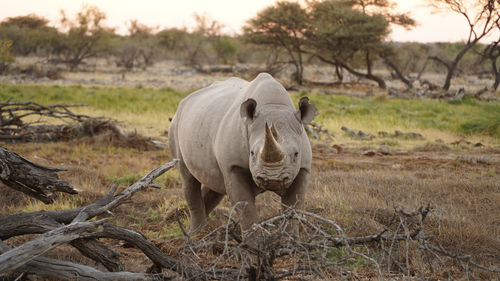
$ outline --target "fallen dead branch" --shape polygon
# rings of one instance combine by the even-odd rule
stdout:
[[[87,105],[75,105],[57,104],[46,106],[32,101],[24,102],[7,102],[0,103],[0,141],[9,142],[46,142],[67,141],[79,138],[88,137],[98,137],[102,140],[118,146],[151,150],[163,148],[155,142],[136,133],[124,134],[117,126],[117,121],[109,118],[99,117],[93,117],[72,112],[69,108],[76,107],[81,107]],[[61,122],[65,124],[46,124],[49,120]]]
[[[90,222],[84,222],[98,215],[110,214],[112,209],[128,200],[137,192],[146,188],[152,184],[153,180],[174,166],[177,161],[176,159],[156,169],[120,193],[114,196],[117,186],[113,186],[108,194],[103,198],[97,202],[86,207],[70,210],[43,212],[38,212],[13,215],[1,219],[2,228],[0,236],[5,239],[15,236],[33,233],[45,233],[38,237],[16,248],[5,250],[0,257],[0,273],[16,270],[56,246],[67,242],[76,241],[103,235],[103,224],[105,220]],[[97,272],[90,272],[88,276],[91,276]],[[24,228],[19,226],[24,224]]]
[[[82,265],[64,261],[42,257],[38,257],[19,267],[17,271],[22,272],[22,274],[35,274],[41,277],[68,280],[82,280],[86,281],[105,280],[156,280],[160,279],[161,275],[157,274],[132,273],[130,272],[106,272],[100,271],[89,266]],[[9,246],[0,241],[0,254],[12,250]]]

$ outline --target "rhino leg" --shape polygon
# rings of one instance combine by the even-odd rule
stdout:
[[[182,160],[181,160],[179,164],[179,168],[182,179],[182,185],[184,193],[191,215],[190,232],[195,233],[201,229],[205,223],[206,219],[205,207],[204,202],[202,196],[201,188],[201,184],[189,171]]]
[[[204,203],[206,216],[208,216],[215,208],[220,202],[224,196],[224,194],[221,194],[212,190],[205,186],[203,186],[202,189],[202,195]]]
[[[242,232],[251,228],[253,224],[257,222],[258,220],[257,212],[255,204],[255,187],[250,173],[240,168],[233,168],[226,177],[225,181],[226,183],[226,188],[229,199],[233,206],[235,206],[238,212],[240,224]]]
[[[309,172],[304,169],[300,169],[299,173],[294,180],[291,186],[288,188],[286,193],[281,197],[284,208],[291,207],[298,208],[296,209],[301,209],[303,206],[306,190],[309,180]],[[291,220],[287,228],[288,233],[298,235],[298,225],[296,220]]]

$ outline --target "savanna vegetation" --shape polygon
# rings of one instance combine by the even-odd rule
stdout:
[[[488,86],[494,89],[498,88],[498,38],[493,38],[490,44],[479,41],[489,35],[498,33],[499,23],[498,3],[492,0],[472,1],[428,1],[438,10],[446,10],[459,13],[471,27],[463,33],[469,38],[465,42],[428,44],[391,42],[386,40],[394,25],[410,29],[416,24],[414,19],[405,14],[397,14],[393,12],[395,5],[393,1],[335,0],[331,1],[312,1],[306,5],[290,2],[280,2],[263,10],[247,22],[243,29],[243,34],[224,34],[224,25],[204,14],[195,14],[196,25],[193,29],[179,28],[161,29],[144,25],[136,20],[127,22],[128,34],[122,35],[103,23],[107,16],[96,6],[85,5],[76,15],[68,15],[62,10],[59,23],[51,23],[46,19],[33,14],[5,19],[0,24],[1,55],[0,66],[4,69],[13,62],[12,56],[38,56],[47,59],[42,67],[49,68],[62,63],[70,71],[75,71],[91,58],[106,58],[107,64],[112,64],[126,72],[135,69],[145,69],[159,61],[174,60],[203,72],[203,65],[223,64],[228,65],[247,64],[262,65],[255,70],[277,74],[286,66],[291,66],[294,70],[291,78],[297,83],[315,82],[313,77],[304,77],[306,66],[330,66],[335,68],[335,74],[328,78],[333,83],[343,83],[347,74],[376,83],[380,88],[387,88],[387,80],[396,79],[402,81],[409,89],[425,72],[436,73],[446,73],[442,88],[449,91],[454,77],[469,75],[487,75],[494,81]],[[10,67],[10,72],[16,73],[24,70]],[[386,72],[392,74],[388,79]],[[221,68],[229,71],[233,68]]]
[[[500,141],[498,116],[499,104],[468,98],[456,101],[412,100],[389,99],[385,96],[361,98],[320,93],[291,92],[294,101],[307,94],[317,106],[320,114],[315,121],[324,126],[336,136],[332,139],[312,139],[314,159],[312,181],[307,197],[306,210],[336,221],[350,235],[363,235],[375,232],[387,223],[394,208],[411,210],[427,204],[434,206],[437,211],[429,215],[426,233],[435,235],[447,250],[472,255],[473,259],[494,268],[499,246],[493,222],[497,216],[500,152],[498,148]],[[118,147],[105,138],[93,137],[58,143],[33,143],[3,144],[7,148],[42,164],[69,168],[60,175],[79,190],[80,194],[60,196],[53,204],[47,205],[5,188],[1,189],[3,201],[2,216],[20,212],[74,208],[91,203],[104,194],[114,182],[126,187],[138,180],[149,171],[171,159],[166,150],[145,151],[141,149]],[[19,85],[1,84],[0,98],[15,101],[33,100],[44,105],[86,103],[88,107],[76,108],[75,113],[111,117],[121,121],[122,130],[133,130],[166,143],[165,131],[178,103],[189,92],[180,92],[167,88],[85,86]],[[157,190],[150,190],[136,195],[133,203],[117,210],[113,223],[134,228],[142,232],[168,253],[175,255],[185,238],[176,218],[180,216],[182,224],[188,225],[189,215],[183,196],[178,172],[174,169],[155,181],[164,188]],[[466,273],[452,261],[435,266],[434,273],[425,273],[427,267],[418,262],[419,252],[410,252],[411,268],[423,276],[451,276],[459,279],[470,273],[482,278],[495,278],[492,272],[477,270]],[[280,211],[274,195],[266,193],[258,198],[262,218],[274,216]],[[121,248],[123,259],[129,271],[145,271],[146,264],[139,262],[141,254],[134,250]],[[357,276],[371,276],[376,272],[372,263],[357,258],[348,265]],[[224,223],[231,206],[226,199],[210,220],[210,230]],[[69,247],[63,247],[51,252],[49,256],[77,262],[81,262]],[[341,130],[342,125],[377,136],[369,140],[362,140]],[[418,132],[423,136],[415,138],[392,134],[397,130],[404,132]],[[347,253],[340,250],[330,255],[331,262],[340,259]],[[381,130],[388,134],[377,134]]]
[[[66,104],[83,105],[71,109],[78,114],[115,119],[120,130],[151,139],[159,146],[155,149],[120,145],[109,135],[83,136],[66,141],[44,143],[0,140],[3,147],[41,165],[65,167],[58,175],[80,192],[76,195],[60,194],[53,204],[45,204],[0,184],[0,218],[23,212],[77,208],[96,202],[117,182],[121,190],[172,158],[166,147],[170,122],[179,102],[193,90],[230,76],[252,79],[260,71],[269,72],[287,87],[295,105],[302,96],[308,96],[319,112],[309,130],[313,151],[311,182],[306,198],[305,211],[337,223],[348,237],[397,232],[406,234],[409,238],[394,242],[334,248],[320,254],[315,252],[300,261],[301,265],[319,260],[330,263],[329,269],[306,269],[294,277],[297,262],[291,254],[277,257],[271,267],[280,279],[304,278],[362,280],[390,279],[435,280],[498,279],[500,196],[500,104],[498,100],[500,38],[494,38],[490,44],[479,40],[500,30],[498,1],[429,0],[435,7],[459,13],[470,25],[466,42],[419,43],[386,41],[393,25],[411,29],[416,22],[406,14],[395,14],[393,0],[324,0],[300,4],[290,1],[279,2],[264,9],[247,22],[241,34],[226,34],[222,24],[204,14],[196,14],[196,27],[159,29],[133,20],[127,21],[127,34],[119,34],[105,23],[106,14],[95,6],[84,6],[75,16],[62,12],[57,24],[34,14],[5,19],[0,22],[0,101],[19,102],[32,101],[42,105]],[[174,168],[154,181],[160,189],[147,189],[136,194],[131,203],[115,208],[109,223],[138,230],[165,254],[202,267],[238,268],[240,259],[212,265],[228,252],[219,244],[204,252],[195,250],[193,242],[231,222],[233,208],[226,198],[211,216],[205,232],[195,237],[187,237],[183,226],[189,225],[189,212],[183,194],[179,172]],[[135,272],[159,272],[141,251],[111,239],[99,239],[103,244],[119,252],[124,270]],[[44,256],[105,269],[69,245],[62,245]],[[257,200],[260,217],[265,220],[280,213],[279,198],[273,193],[263,193]],[[35,125],[68,122],[33,115],[27,120]],[[418,224],[419,218],[403,214],[427,207],[432,211],[425,215],[425,223]],[[37,236],[33,234],[4,240],[13,248]],[[422,248],[424,238],[443,248]],[[3,274],[1,280],[17,279],[20,274]],[[421,225],[420,234],[416,239],[409,234]],[[309,241],[308,233],[302,231],[299,241]],[[338,234],[335,229],[328,229],[326,235]],[[164,269],[165,276],[174,274]]]

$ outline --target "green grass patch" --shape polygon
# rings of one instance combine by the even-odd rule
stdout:
[[[360,129],[376,135],[377,131],[406,130],[417,130],[433,129],[466,136],[470,135],[487,136],[500,140],[500,104],[480,101],[468,97],[458,101],[420,100],[412,100],[390,99],[384,96],[378,96],[366,99],[337,95],[327,95],[318,92],[310,93],[304,92],[292,93],[292,97],[296,104],[300,97],[307,95],[313,103],[317,106],[319,113],[315,121],[334,131],[339,131],[342,125],[352,126],[356,130]],[[0,84],[0,100],[25,101],[30,100],[48,105],[57,103],[76,104],[87,104],[96,113],[106,113],[108,116],[127,121],[134,126],[143,127],[154,126],[155,131],[160,132],[159,128],[166,127],[168,123],[167,118],[173,116],[180,101],[188,92],[178,92],[168,88],[155,89],[151,88],[138,87],[90,86],[73,85],[69,86],[47,85],[16,85]]]
[[[135,114],[139,114],[150,111],[157,112],[175,112],[177,105],[188,93],[175,91],[169,88],[162,88],[158,89],[139,87],[86,86],[76,85],[63,86],[55,85],[14,85],[0,84],[0,100],[25,101],[34,101],[46,105],[58,103],[73,104],[86,104],[93,108],[113,113],[120,112],[127,112]]]
[[[378,96],[367,99],[336,95],[327,95],[317,92],[313,93],[302,92],[291,95],[296,103],[300,97],[308,95],[312,103],[316,104],[319,114],[314,121],[327,126],[342,124],[359,124],[360,128],[351,129],[371,129],[370,134],[389,128],[397,128],[402,130],[421,129],[436,129],[462,135],[476,135],[487,136],[500,139],[500,104],[481,101],[467,97],[458,101],[421,100],[415,99],[410,100],[382,98]]]

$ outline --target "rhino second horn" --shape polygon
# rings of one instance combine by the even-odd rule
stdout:
[[[281,164],[284,158],[284,154],[279,147],[279,146],[273,135],[273,134],[267,123],[266,124],[264,145],[261,154],[261,160],[266,164],[276,165]]]

